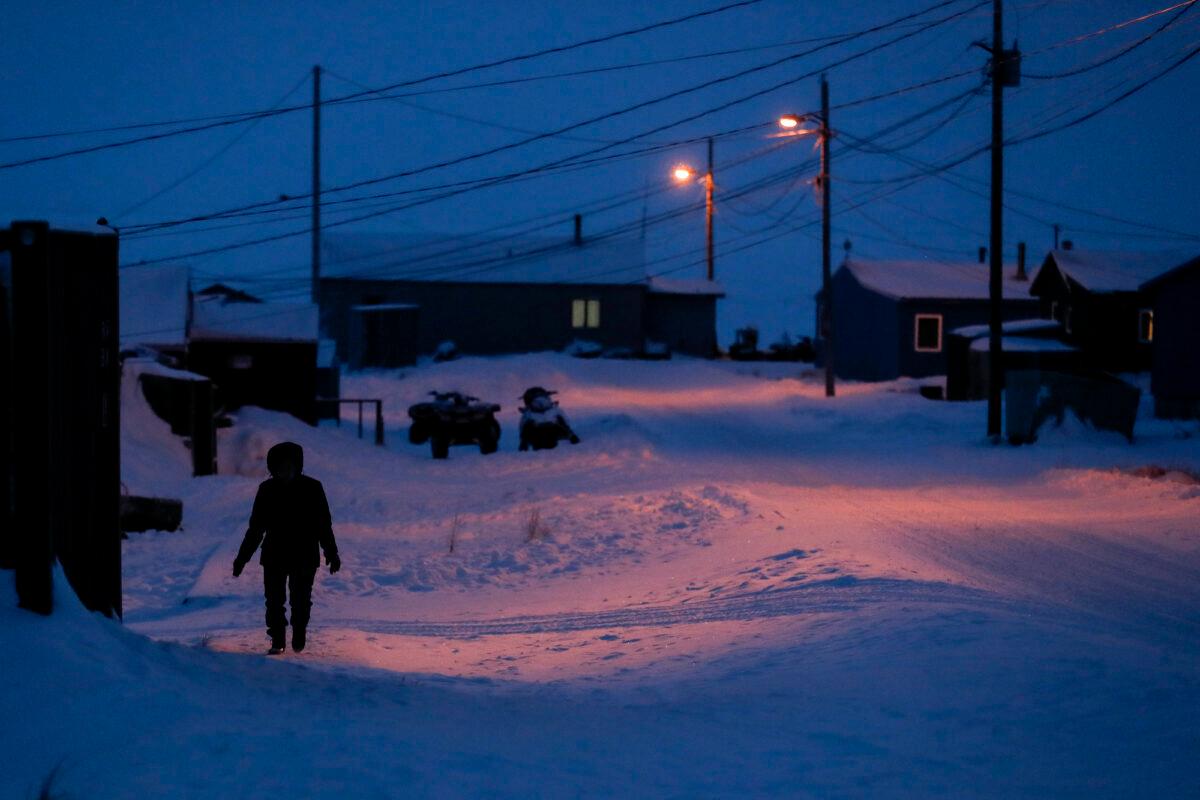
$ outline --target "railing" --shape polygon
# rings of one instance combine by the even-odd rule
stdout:
[[[342,420],[340,412],[340,406],[346,404],[356,404],[358,411],[358,438],[363,438],[364,428],[364,418],[363,405],[368,404],[374,404],[375,410],[375,445],[384,446],[384,431],[381,399],[337,398],[317,398],[316,403],[336,404],[338,408],[338,413],[336,417],[336,424],[340,428]]]

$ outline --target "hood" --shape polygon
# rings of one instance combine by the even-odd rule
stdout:
[[[296,465],[297,475],[303,473],[303,450],[301,446],[292,442],[282,442],[271,447],[267,454],[267,468],[273,475],[281,463],[290,462]]]

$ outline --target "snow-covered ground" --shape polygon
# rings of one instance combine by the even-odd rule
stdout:
[[[357,440],[353,424],[313,429],[280,414],[246,408],[220,440],[221,476],[189,479],[186,452],[132,391],[124,395],[124,480],[130,491],[183,497],[184,531],[133,535],[124,545],[125,626],[87,615],[63,597],[62,612],[47,621],[15,610],[8,576],[0,600],[2,797],[33,797],[49,774],[62,797],[464,796],[1173,797],[1200,793],[1200,483],[1200,426],[1140,418],[1136,442],[1069,424],[1020,449],[985,442],[983,406],[925,401],[914,383],[844,384],[830,401],[816,376],[795,365],[589,361],[532,354],[344,376],[344,395],[384,398],[388,447]],[[318,577],[308,651],[267,659],[258,564],[234,580],[229,570],[270,445],[286,438],[305,446],[307,472],[325,482],[345,567]],[[443,463],[405,440],[406,407],[433,389],[459,389],[503,404],[500,453],[457,446]],[[583,443],[547,452],[516,452],[516,398],[533,383],[555,389]]]

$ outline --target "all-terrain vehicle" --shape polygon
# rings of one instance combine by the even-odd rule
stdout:
[[[495,453],[498,448],[501,430],[495,415],[501,409],[500,405],[481,401],[477,398],[457,392],[431,392],[432,400],[415,404],[409,407],[408,412],[412,421],[409,431],[409,441],[415,445],[430,441],[432,457],[436,459],[447,459],[450,445],[478,444],[481,454]]]
[[[527,389],[522,395],[521,419],[519,431],[519,448],[522,452],[531,448],[535,450],[555,448],[560,440],[566,439],[572,444],[578,444],[580,439],[571,428],[553,396],[556,392],[536,385]]]

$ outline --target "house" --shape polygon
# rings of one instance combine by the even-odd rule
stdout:
[[[318,310],[312,303],[269,303],[240,290],[217,284],[192,292],[190,288],[190,271],[186,266],[158,265],[123,269],[120,275],[121,346],[127,353],[148,350],[166,357],[175,367],[209,378],[214,386],[214,411],[252,405],[287,412],[313,424],[317,418],[318,381],[322,389],[337,394],[337,366],[322,369],[319,363]],[[332,366],[332,352],[326,349],[325,356]]]
[[[1083,350],[1097,367],[1113,372],[1148,370],[1151,366],[1155,323],[1151,293],[1143,288],[1146,284],[1195,258],[1197,252],[1127,252],[1060,249],[1050,252],[1031,284],[1030,291],[1041,303],[1041,316],[1061,321],[1065,341]]]
[[[363,341],[367,326],[400,328],[415,323],[415,347],[399,347],[428,355],[445,341],[453,341],[461,353],[490,354],[561,350],[578,341],[635,354],[662,344],[675,352],[706,357],[716,353],[716,301],[725,295],[718,285],[709,281],[647,276],[641,240],[607,237],[585,240],[578,232],[573,240],[528,240],[371,234],[329,234],[323,238],[322,275],[319,292],[323,331],[336,340],[339,359],[350,362],[353,352],[384,352],[383,344]],[[391,306],[392,323],[363,310],[367,306]]]
[[[869,260],[850,256],[834,273],[831,282],[834,335],[833,340],[834,370],[840,378],[874,381],[888,380],[903,376],[920,377],[947,374],[946,331],[989,322],[989,270],[987,264],[940,260]],[[1015,320],[1037,316],[1039,303],[1028,295],[1029,283],[1015,268],[1006,267],[1002,287],[1002,319]],[[821,320],[822,292],[817,293],[817,319]],[[822,331],[817,330],[818,342],[823,345]]]
[[[248,405],[286,412],[311,424],[317,421],[318,309],[311,303],[267,303],[248,295],[218,291],[211,287],[194,294],[191,305],[191,320],[187,338],[186,369],[211,379],[215,385],[217,407],[232,410]]]
[[[1151,387],[1154,398],[1155,415],[1162,418],[1192,419],[1200,417],[1200,256],[1191,259],[1143,283],[1139,288],[1140,295],[1150,299],[1151,315],[1139,335],[1152,341]]]

